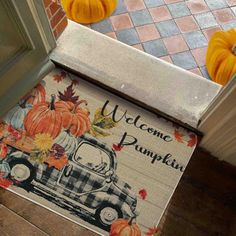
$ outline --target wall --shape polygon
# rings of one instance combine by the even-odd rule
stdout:
[[[68,22],[67,23],[67,18],[65,13],[61,5],[59,0],[43,0],[45,6],[49,21],[55,37],[56,39],[59,37],[66,27]]]

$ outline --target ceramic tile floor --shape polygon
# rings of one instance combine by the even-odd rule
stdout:
[[[224,30],[231,28],[236,27],[236,0],[158,0],[120,0],[115,12],[108,18],[98,23],[87,26],[95,30],[100,32],[150,54],[181,67],[206,78],[210,79],[205,66],[205,58],[208,42],[211,36],[215,31]]]

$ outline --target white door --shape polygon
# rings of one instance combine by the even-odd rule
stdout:
[[[48,53],[56,44],[48,22],[46,14],[43,5],[43,1],[39,0],[0,0],[0,82],[0,117],[8,110],[26,93],[52,68],[52,64],[49,60]]]

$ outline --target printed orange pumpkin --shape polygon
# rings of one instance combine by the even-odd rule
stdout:
[[[61,0],[62,4],[66,12],[68,18],[79,23],[86,23],[84,24],[93,23],[99,21],[107,17],[112,14],[116,7],[118,0]]]
[[[36,105],[28,112],[25,118],[24,123],[25,129],[27,133],[29,136],[33,136],[40,133],[46,133],[50,135],[51,137],[56,138],[59,134],[61,132],[62,126],[62,119],[60,111],[57,110],[55,106],[55,95],[51,95],[51,102],[43,102]]]
[[[141,232],[137,224],[136,223],[132,223],[133,219],[132,217],[130,220],[120,219],[117,220],[112,223],[109,236],[141,236]]]
[[[39,84],[32,89],[30,93],[26,95],[23,99],[25,98],[29,98],[27,99],[27,103],[34,105],[35,105],[41,102],[45,102],[46,98],[46,93],[45,89],[43,85],[39,83]]]
[[[61,112],[62,118],[62,126],[67,130],[73,135],[77,137],[81,136],[83,134],[87,131],[88,131],[90,127],[89,112],[86,110],[79,107],[80,104],[85,103],[87,102],[83,100],[75,104],[71,102],[60,101],[56,102],[55,106],[58,111]]]

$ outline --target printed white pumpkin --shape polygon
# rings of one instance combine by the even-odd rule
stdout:
[[[64,148],[67,155],[68,155],[74,152],[76,148],[78,143],[77,138],[76,138],[67,131],[68,130],[64,130],[56,137],[57,138],[53,141],[58,144]]]
[[[25,100],[23,103],[19,103],[9,111],[3,119],[7,124],[11,125],[16,129],[23,129],[24,127],[24,119],[29,110],[33,107],[32,106],[31,104],[27,104]]]

